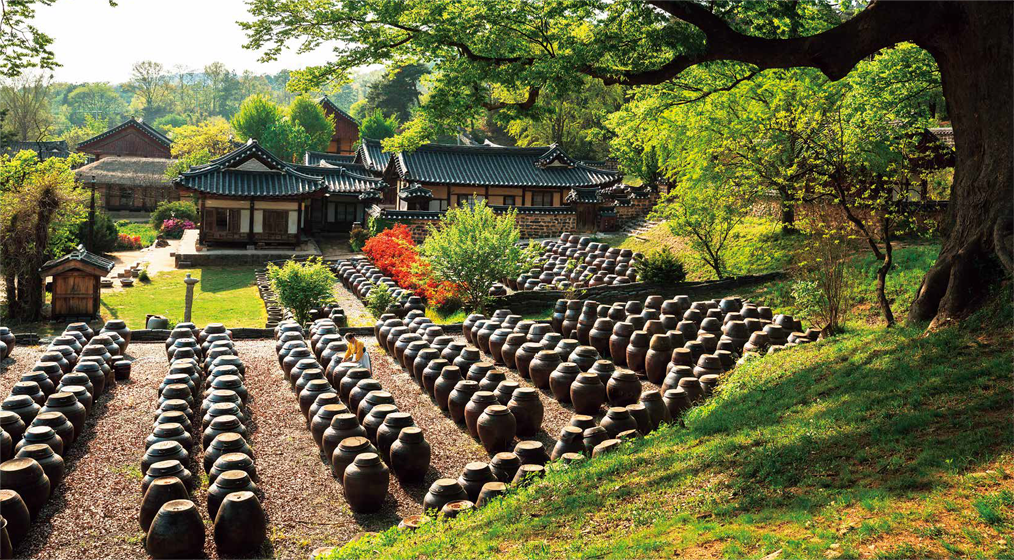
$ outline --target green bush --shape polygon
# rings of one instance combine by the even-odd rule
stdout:
[[[370,237],[370,232],[366,229],[358,225],[355,225],[350,232],[350,246],[353,252],[357,252],[360,251]]]
[[[156,230],[160,228],[164,221],[173,218],[194,222],[198,222],[198,212],[196,207],[192,202],[184,201],[163,201],[158,204],[155,211],[151,215],[150,223]]]
[[[333,291],[335,279],[330,270],[319,257],[312,257],[305,262],[287,261],[281,268],[273,264],[268,264],[268,276],[281,304],[291,309],[297,321],[303,324],[309,320],[309,313],[311,309],[334,301]]]
[[[78,223],[77,228],[77,236],[79,243],[84,244],[89,251],[100,253],[107,253],[115,250],[119,232],[113,219],[107,213],[96,211],[94,220],[95,228],[94,238],[93,242],[89,244],[89,222],[86,214],[84,220]]]
[[[389,309],[396,301],[393,293],[390,289],[388,285],[384,283],[374,284],[366,299],[366,306],[375,317],[379,317]]]
[[[671,284],[684,282],[687,276],[683,264],[676,254],[667,247],[662,248],[649,253],[635,261],[634,266],[641,281],[660,284]]]

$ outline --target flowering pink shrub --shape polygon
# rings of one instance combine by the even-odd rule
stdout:
[[[160,232],[167,238],[174,239],[178,239],[182,237],[185,230],[195,229],[195,224],[189,220],[171,218],[164,221],[161,227]]]

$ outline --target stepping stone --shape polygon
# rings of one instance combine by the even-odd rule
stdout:
[[[120,280],[121,286],[126,287],[132,287],[134,283],[133,279],[131,278],[123,278]]]

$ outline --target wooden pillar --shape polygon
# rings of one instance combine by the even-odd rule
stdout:
[[[251,198],[249,211],[250,213],[248,223],[248,240],[252,245],[255,241],[254,228],[255,219],[254,221],[255,206],[255,202],[254,198]]]
[[[208,227],[206,216],[206,197],[202,194],[200,197],[200,215],[199,217],[201,225],[199,231],[199,244],[204,245],[206,227]]]

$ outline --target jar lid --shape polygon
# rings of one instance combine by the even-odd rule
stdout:
[[[243,488],[250,485],[250,479],[248,473],[243,470],[236,469],[223,472],[215,480],[214,485],[224,488]]]
[[[371,452],[364,453],[361,453],[356,456],[352,463],[358,467],[372,467],[381,464],[381,458],[377,453]]]
[[[370,442],[367,438],[360,436],[352,436],[344,439],[339,443],[338,447],[344,450],[355,451],[364,449],[370,446]]]
[[[408,426],[401,430],[398,437],[399,440],[408,443],[418,443],[424,441],[424,437],[421,429],[415,426]]]
[[[501,405],[497,404],[488,406],[484,411],[483,415],[494,416],[504,416],[510,414],[512,414],[506,406]]]

